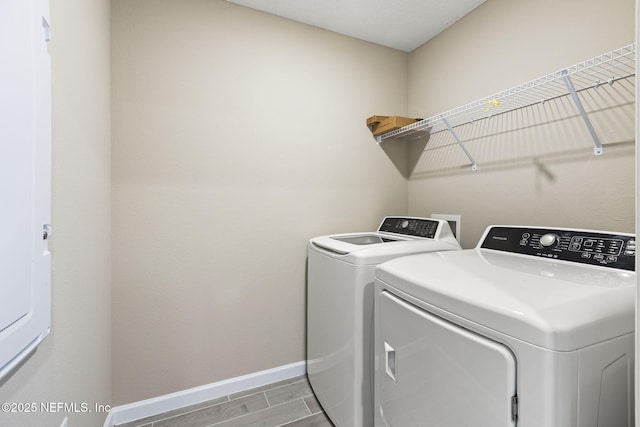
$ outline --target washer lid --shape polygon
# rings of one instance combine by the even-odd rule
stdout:
[[[356,234],[358,235],[336,236],[330,236],[332,239],[352,244],[359,245],[366,245],[382,243],[387,243],[392,242],[400,240],[396,238],[392,238],[379,234]]]
[[[401,256],[427,252],[439,251],[460,250],[460,246],[453,237],[439,240],[422,238],[406,238],[386,233],[352,233],[317,237],[311,239],[309,243],[309,250],[314,250],[349,263],[360,265],[376,265],[396,257]],[[379,242],[374,242],[377,238]]]
[[[452,232],[447,221],[428,218],[406,217],[385,217],[376,232],[347,233],[315,237],[309,240],[309,248],[354,264],[364,264],[371,265],[380,263],[399,256],[425,252],[452,250],[461,250],[460,246]]]
[[[443,316],[450,317],[446,313],[545,348],[560,351],[570,351],[634,331],[634,311],[636,288],[636,272],[568,263],[477,248],[468,250],[420,254],[391,260],[377,267],[376,278],[386,287],[394,287],[434,307],[434,312],[444,311]]]

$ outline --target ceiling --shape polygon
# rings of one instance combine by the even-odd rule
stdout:
[[[381,45],[407,52],[412,51],[441,32],[487,0],[227,0],[227,1],[314,26]]]

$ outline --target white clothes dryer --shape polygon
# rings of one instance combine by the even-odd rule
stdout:
[[[374,280],[375,267],[380,263],[397,257],[426,252],[460,250],[459,245],[446,221],[426,218],[402,217],[385,217],[376,232],[365,232],[315,237],[310,240],[308,246],[307,342],[307,368],[309,380],[317,398],[325,412],[337,427],[369,427],[373,425],[373,328]]]
[[[635,239],[633,235],[595,231],[533,227],[491,226],[485,232],[476,248],[462,251],[409,256],[382,264],[376,272],[375,322],[376,332],[375,416],[376,426],[411,427],[437,426],[442,427],[632,427],[634,423],[633,369],[634,359],[634,310],[636,290],[635,257]]]

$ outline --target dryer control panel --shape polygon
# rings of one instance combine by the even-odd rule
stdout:
[[[439,225],[439,221],[430,219],[406,217],[385,217],[378,230],[378,231],[387,232],[411,236],[429,238],[434,239]]]
[[[636,247],[635,236],[628,234],[614,234],[605,232],[584,230],[498,226],[488,227],[479,247],[483,248],[553,259],[634,271]]]

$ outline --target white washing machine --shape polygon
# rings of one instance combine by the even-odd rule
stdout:
[[[374,276],[376,264],[401,256],[424,252],[458,250],[460,247],[446,221],[424,218],[402,217],[386,217],[376,232],[355,233],[316,237],[310,240],[308,247],[307,343],[307,370],[310,383],[323,409],[337,427],[368,427],[373,425],[373,330]]]
[[[437,426],[442,427],[632,427],[634,423],[633,376],[634,352],[634,308],[636,291],[635,256],[635,239],[634,235],[582,230],[503,226],[488,227],[476,249],[405,257],[380,265],[376,271],[375,408],[376,426],[411,427]]]

